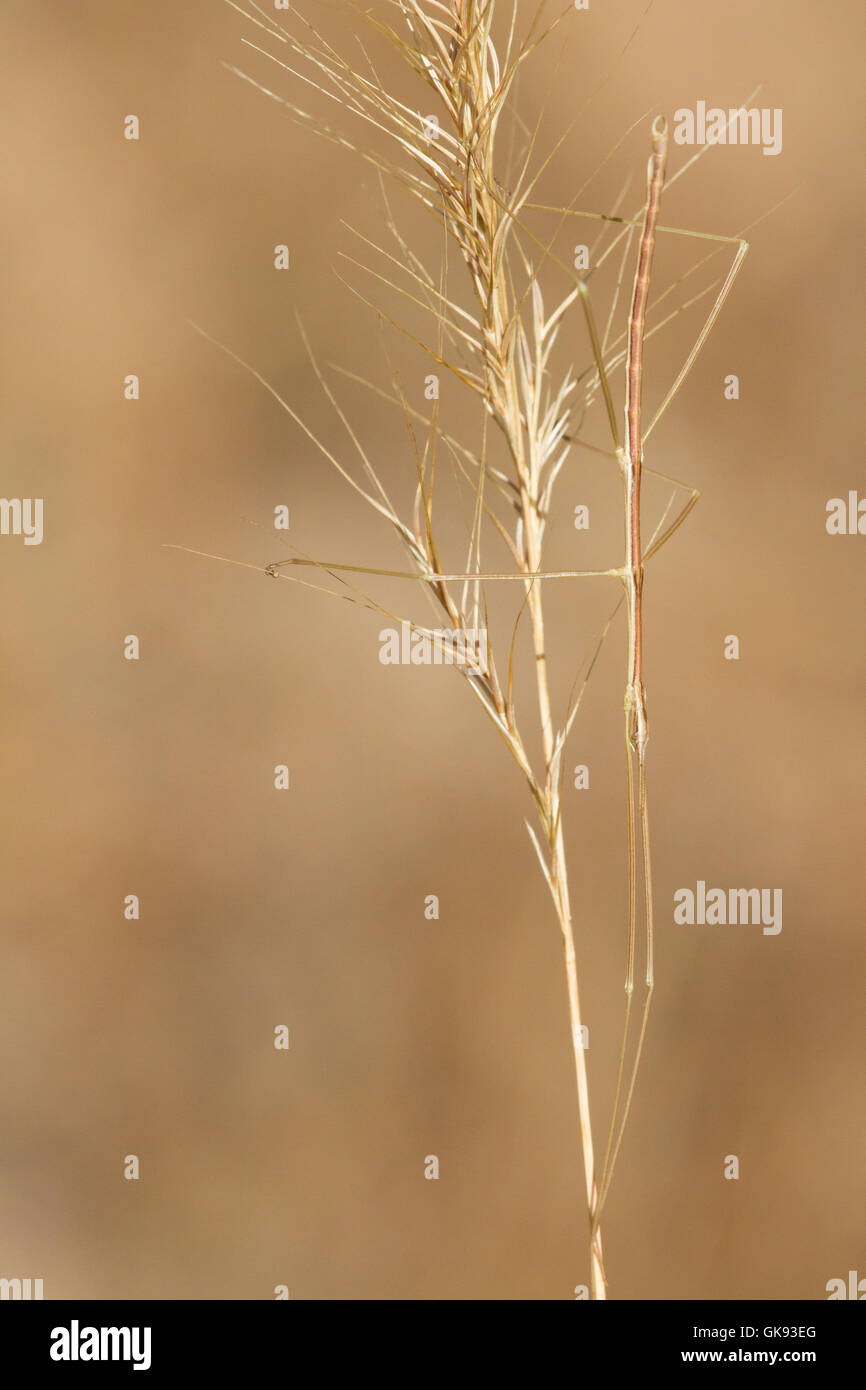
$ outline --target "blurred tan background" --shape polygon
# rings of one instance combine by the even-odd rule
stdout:
[[[375,230],[376,180],[348,154],[296,129],[279,108],[221,66],[232,62],[289,94],[293,80],[242,48],[251,27],[218,0],[5,4],[3,13],[2,493],[46,499],[43,545],[2,537],[2,968],[0,982],[0,1276],[44,1278],[46,1298],[270,1298],[277,1283],[301,1299],[563,1299],[587,1277],[577,1124],[559,936],[524,828],[527,793],[480,712],[453,673],[380,666],[376,616],[264,576],[160,547],[172,542],[262,565],[282,557],[270,525],[275,504],[291,506],[291,541],[325,559],[399,566],[401,552],[258,384],[190,327],[190,319],[252,362],[348,460],[348,446],[311,373],[293,316],[298,307],[318,356],[388,379],[374,316],[332,273],[357,246],[343,220]],[[826,500],[865,487],[858,424],[862,208],[859,193],[861,6],[739,0],[722,7],[658,0],[623,56],[643,0],[574,13],[547,110],[544,149],[576,114],[576,128],[544,178],[545,200],[566,202],[641,115],[706,102],[784,109],[784,150],[715,149],[669,191],[663,222],[732,236],[788,199],[754,228],[745,269],[692,377],[653,438],[648,464],[702,489],[700,507],[648,571],[647,607],[658,980],[642,1073],[604,1225],[610,1291],[615,1298],[824,1298],[827,1279],[866,1269],[863,1215],[863,537],[827,537]],[[567,813],[596,1135],[606,1132],[621,1014],[624,931],[622,700],[625,637],[617,625],[594,675],[569,759],[591,766],[591,790],[569,794]],[[617,487],[590,456],[578,456],[560,491],[554,553],[570,563],[620,563]],[[673,927],[672,892],[703,878],[709,885],[782,887],[784,929]],[[599,584],[551,598],[562,681],[585,654],[615,595]],[[410,497],[412,460],[389,408],[350,388],[345,401],[371,452]],[[632,174],[626,209],[640,204],[648,121],[621,143],[579,205],[606,210]],[[683,314],[648,360],[648,392],[658,401],[699,322]],[[559,40],[531,65],[519,99],[532,120],[561,51]],[[658,285],[677,277],[702,248],[660,246]],[[355,22],[344,7],[309,6],[351,52]],[[388,345],[421,400],[424,363],[393,338]],[[570,526],[578,502],[594,517],[585,538]],[[273,790],[273,766],[290,765],[292,790]],[[291,246],[291,271],[273,270],[273,246]],[[140,374],[141,401],[122,399],[126,374]],[[140,142],[121,138],[126,114],[141,117]],[[121,659],[127,633],[141,638],[140,662]],[[741,400],[724,401],[723,377],[739,374]],[[128,893],[141,895],[141,921],[123,920]],[[722,659],[726,634],[740,636],[740,662]],[[291,1051],[272,1048],[277,1023],[291,1027]],[[424,921],[426,894],[440,894],[441,920]],[[577,318],[567,325],[582,364],[586,338]],[[123,1159],[140,1156],[141,1181],[124,1181]],[[723,1180],[724,1156],[739,1155],[740,1181]],[[440,1157],[440,1181],[423,1180],[429,1153]]]

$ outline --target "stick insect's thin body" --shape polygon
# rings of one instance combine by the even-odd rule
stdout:
[[[648,168],[648,195],[634,285],[628,339],[626,413],[626,446],[621,455],[626,491],[626,586],[629,609],[630,670],[626,698],[626,708],[629,714],[628,740],[637,754],[641,771],[644,767],[647,742],[649,734],[643,678],[642,626],[643,557],[641,547],[641,477],[643,458],[641,427],[643,349],[656,226],[664,178],[667,149],[667,130],[664,118],[658,118],[653,126],[653,149]]]

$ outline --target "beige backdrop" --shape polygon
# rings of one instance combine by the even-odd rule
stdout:
[[[2,492],[45,499],[44,544],[2,537],[3,935],[0,995],[0,1277],[43,1277],[46,1297],[270,1298],[280,1282],[298,1299],[565,1299],[588,1276],[572,1068],[558,934],[523,825],[527,792],[456,676],[379,665],[376,616],[265,576],[160,547],[173,542],[263,566],[283,554],[270,526],[274,505],[290,505],[293,543],[326,559],[399,566],[401,551],[255,381],[190,327],[190,319],[257,366],[348,461],[350,451],[309,367],[294,319],[298,308],[318,357],[388,380],[375,317],[333,274],[379,298],[379,286],[338,259],[359,249],[345,222],[376,231],[376,179],[347,153],[312,138],[222,64],[238,64],[285,93],[293,81],[241,45],[255,31],[219,0],[5,4],[3,19]],[[827,1279],[865,1268],[863,1100],[862,724],[864,538],[826,535],[825,502],[864,486],[854,356],[862,335],[860,166],[862,6],[657,0],[623,56],[644,0],[592,3],[555,43],[534,61],[519,98],[530,121],[552,84],[542,148],[578,117],[543,184],[546,201],[567,201],[640,116],[705,101],[783,109],[784,150],[715,149],[669,191],[665,222],[730,236],[760,219],[742,277],[689,383],[654,437],[648,464],[702,489],[698,510],[649,569],[646,606],[659,974],[647,1050],[604,1228],[612,1295],[620,1298],[823,1298]],[[616,626],[593,678],[569,760],[590,765],[592,785],[566,802],[596,1130],[607,1126],[622,1002],[624,869],[621,715],[625,634]],[[562,481],[554,552],[570,565],[620,562],[616,482],[587,454]],[[697,883],[784,889],[784,929],[673,927],[673,891]],[[598,584],[552,596],[561,688],[604,620],[612,591]],[[349,387],[351,417],[402,498],[411,496],[412,456],[388,407]],[[640,204],[648,122],[624,139],[579,203],[588,210]],[[648,391],[658,401],[699,321],[685,312],[650,353]],[[679,277],[702,249],[668,239],[659,251],[658,285]],[[423,360],[386,335],[407,386],[422,397]],[[316,4],[329,31],[354,48],[349,10]],[[569,523],[581,501],[595,520],[584,538]],[[586,338],[576,317],[565,330],[582,365]],[[273,245],[291,246],[291,270],[273,270]],[[276,763],[291,766],[291,791],[272,789]],[[140,374],[141,401],[123,401],[126,374]],[[140,116],[141,140],[121,138],[126,114]],[[123,899],[140,894],[141,921],[124,920]],[[138,634],[142,659],[123,660],[123,638]],[[424,920],[426,894],[440,894],[441,920]],[[727,634],[740,636],[740,662],[722,659]],[[123,1180],[125,1155],[140,1156],[140,1181]],[[288,1054],[271,1045],[278,1023],[292,1030]],[[740,401],[723,399],[726,374],[740,376]],[[740,1156],[740,1180],[723,1180],[727,1154]],[[429,1153],[440,1156],[440,1181],[422,1176]]]

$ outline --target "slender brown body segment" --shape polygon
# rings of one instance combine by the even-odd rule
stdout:
[[[628,339],[626,411],[626,448],[623,461],[625,470],[627,547],[626,582],[629,611],[630,660],[629,681],[626,694],[626,707],[630,712],[629,739],[643,764],[648,734],[642,655],[642,606],[643,566],[640,519],[642,454],[641,419],[644,335],[655,239],[655,231],[664,181],[667,150],[667,126],[664,117],[657,117],[653,125],[653,152],[648,163],[648,191],[634,285]]]

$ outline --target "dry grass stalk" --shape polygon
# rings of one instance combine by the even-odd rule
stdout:
[[[395,373],[392,393],[363,384],[403,412],[416,466],[415,501],[409,518],[401,516],[311,350],[309,359],[359,458],[361,481],[257,372],[253,371],[346,482],[394,529],[411,567],[399,570],[324,562],[302,554],[266,567],[266,573],[339,595],[391,618],[397,617],[356,586],[350,575],[380,575],[415,580],[452,629],[477,629],[488,624],[487,586],[500,580],[520,584],[524,593],[505,660],[498,664],[493,650],[459,670],[527,781],[541,832],[527,825],[562,931],[589,1230],[590,1292],[596,1300],[607,1296],[600,1223],[632,1097],[652,987],[652,898],[646,782],[647,719],[642,662],[644,564],[679,526],[698,496],[686,488],[686,503],[666,526],[676,492],[644,551],[641,539],[641,483],[644,441],[684,382],[740,267],[747,245],[742,241],[692,351],[647,431],[641,431],[643,341],[677,315],[677,307],[647,330],[652,254],[664,177],[667,132],[661,118],[654,123],[646,202],[635,218],[586,213],[531,202],[538,182],[564,135],[544,159],[536,157],[540,124],[527,133],[516,165],[504,169],[500,129],[517,119],[512,107],[516,78],[541,41],[572,11],[570,4],[545,27],[540,3],[526,32],[518,36],[518,4],[494,0],[389,0],[396,26],[368,12],[355,14],[395,52],[439,107],[437,127],[391,92],[361,45],[359,62],[347,62],[313,23],[296,14],[288,29],[258,5],[228,3],[256,25],[260,37],[247,42],[296,82],[310,85],[352,117],[348,130],[339,129],[254,81],[298,122],[353,151],[400,187],[438,222],[468,271],[471,298],[464,304],[442,269],[434,275],[399,231],[383,188],[384,221],[393,249],[361,238],[377,260],[364,268],[430,315],[435,331],[432,343],[407,334],[477,397],[481,445],[473,450],[446,431],[435,402],[429,417],[411,407]],[[564,752],[595,657],[624,599],[628,616],[628,669],[625,699],[629,858],[626,1005],[618,1078],[604,1160],[596,1165],[563,822]],[[626,555],[623,565],[599,571],[545,570],[545,541],[554,488],[588,410],[597,399],[604,405],[625,495]],[[552,580],[613,577],[624,587],[586,671],[559,718],[553,711],[545,636],[544,588]],[[624,268],[636,230],[640,236],[628,328],[611,341],[620,285],[601,334],[595,319],[587,280],[554,255],[553,242],[532,229],[533,213],[598,217],[611,242],[594,248],[593,271],[619,248]],[[472,489],[472,516],[465,565],[449,570],[440,556],[433,516],[437,458],[442,452]],[[518,720],[514,667],[519,625],[525,613],[531,640],[541,757],[533,757]],[[647,994],[631,1069],[626,1068],[634,978],[639,856],[646,937]],[[557,369],[554,351],[570,309],[579,306],[589,341],[590,370]],[[565,275],[567,290],[548,312],[538,279],[542,268]],[[620,440],[610,374],[625,362],[625,442]],[[508,565],[490,568],[481,559],[489,535],[506,548]],[[363,129],[391,138],[393,158],[363,140]],[[504,445],[503,458],[494,457],[491,424]],[[301,578],[304,568],[339,587]],[[657,308],[676,286],[656,298]]]

